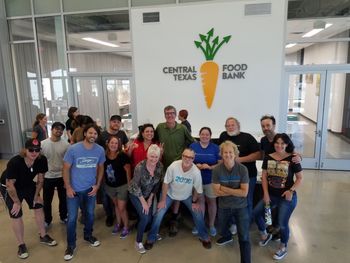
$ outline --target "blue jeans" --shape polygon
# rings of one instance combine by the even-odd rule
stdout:
[[[152,221],[152,217],[153,205],[150,207],[148,215],[144,214],[142,205],[139,199],[139,198],[132,194],[129,194],[129,197],[131,202],[134,206],[137,212],[139,219],[137,229],[137,233],[136,240],[138,243],[142,242],[143,236],[144,233],[147,225]]]
[[[278,224],[280,227],[281,237],[281,241],[286,247],[289,239],[289,219],[297,204],[297,197],[296,193],[294,193],[291,201],[286,200],[285,198],[276,196],[270,195],[270,200],[271,200],[270,204],[271,208],[277,207],[278,215]],[[266,230],[266,227],[264,217],[264,207],[265,205],[264,200],[261,200],[256,206],[253,213],[258,229],[262,232]]]
[[[181,201],[189,210],[191,212],[194,223],[198,231],[198,235],[201,240],[208,240],[209,238],[207,231],[205,227],[204,216],[202,212],[193,211],[192,208],[192,196],[191,196],[186,199]],[[175,200],[171,199],[167,194],[165,208],[158,210],[154,217],[152,224],[151,229],[148,234],[147,241],[151,243],[155,243],[157,235],[159,231],[160,225],[165,214]]]
[[[93,189],[91,188],[80,192],[76,192],[76,195],[72,198],[67,197],[67,208],[68,212],[67,231],[67,242],[69,247],[76,248],[76,227],[78,215],[78,210],[80,206],[83,209],[82,212],[85,218],[84,223],[84,240],[92,236],[93,227],[94,219],[94,212],[96,200],[96,196],[88,196],[88,193]]]
[[[218,223],[219,229],[221,236],[228,239],[232,237],[232,235],[229,229],[233,218],[237,226],[237,230],[240,249],[241,259],[241,263],[251,263],[251,249],[249,232],[250,222],[250,218],[248,212],[248,207],[242,208],[218,208]]]
[[[257,178],[255,177],[250,177],[249,180],[249,188],[247,197],[248,207],[248,212],[250,219],[251,223],[253,219],[253,218],[252,214],[253,210],[254,192],[256,184]]]

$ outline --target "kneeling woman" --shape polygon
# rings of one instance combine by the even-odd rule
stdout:
[[[281,238],[281,242],[279,250],[274,254],[273,258],[278,260],[283,258],[287,253],[287,245],[289,237],[289,227],[288,225],[290,217],[297,204],[297,198],[296,189],[300,186],[302,179],[302,169],[300,164],[293,163],[292,161],[294,146],[290,138],[284,133],[280,134],[276,134],[272,142],[275,152],[266,156],[263,162],[262,169],[262,175],[263,199],[257,205],[254,210],[255,220],[261,234],[261,240],[259,243],[260,246],[265,246],[271,240],[272,236],[271,234],[267,234],[264,218],[264,206],[269,204],[271,208],[278,207],[278,225],[280,226]],[[296,178],[294,181],[294,175]]]
[[[112,200],[114,204],[116,217],[117,217],[117,223],[114,227],[112,234],[116,235],[121,230],[120,238],[125,238],[129,234],[128,223],[128,214],[126,208],[128,197],[128,185],[131,179],[131,175],[130,160],[128,156],[122,150],[122,145],[118,137],[110,136],[107,141],[106,160],[104,165],[105,169],[104,178],[104,187],[107,194]]]
[[[163,177],[163,165],[159,162],[161,151],[158,145],[153,144],[149,146],[147,153],[147,159],[142,161],[136,166],[134,171],[134,175],[129,187],[130,199],[132,203],[137,211],[139,218],[135,247],[138,252],[142,254],[146,252],[146,251],[142,243],[143,234],[144,234],[147,224],[151,222],[152,218],[153,203],[153,199],[156,195],[159,189],[161,180]]]

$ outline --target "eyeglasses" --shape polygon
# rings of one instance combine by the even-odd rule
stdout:
[[[173,112],[165,112],[165,115],[175,115],[177,113]]]
[[[31,153],[35,152],[38,153],[41,151],[41,148],[30,148],[27,150]]]
[[[184,155],[183,153],[182,157],[185,158],[193,160],[195,158],[192,156]]]

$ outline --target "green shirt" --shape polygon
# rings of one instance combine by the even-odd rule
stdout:
[[[185,148],[189,146],[194,140],[189,132],[186,127],[181,124],[176,123],[175,127],[171,129],[167,127],[166,123],[161,123],[157,125],[156,131],[159,137],[159,141],[164,144],[164,150],[162,158],[164,167],[166,170],[173,161],[181,159],[181,155]]]

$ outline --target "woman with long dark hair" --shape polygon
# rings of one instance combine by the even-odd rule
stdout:
[[[77,126],[76,121],[76,117],[80,114],[78,108],[73,106],[71,107],[70,107],[67,114],[68,118],[68,119],[66,122],[66,130],[68,138],[68,142],[70,142],[71,138],[72,135],[74,131]]]
[[[32,138],[37,139],[40,141],[42,141],[48,137],[47,126],[47,117],[44,113],[40,113],[36,115],[36,118],[33,124]]]

